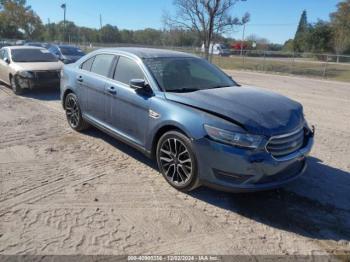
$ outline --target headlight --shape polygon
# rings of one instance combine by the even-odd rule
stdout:
[[[209,137],[214,140],[224,143],[239,147],[255,149],[255,148],[260,147],[259,146],[263,140],[262,136],[248,134],[244,133],[234,132],[226,130],[221,129],[207,125],[203,125]]]
[[[18,73],[20,74],[19,75],[24,78],[34,78],[34,73],[30,71],[22,71]]]

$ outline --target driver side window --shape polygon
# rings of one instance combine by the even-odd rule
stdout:
[[[127,85],[129,85],[131,79],[145,79],[145,77],[142,71],[137,63],[130,59],[126,57],[120,56],[118,60],[117,67],[116,67],[114,75],[114,79]]]

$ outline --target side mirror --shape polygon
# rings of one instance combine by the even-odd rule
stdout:
[[[9,58],[4,58],[4,62],[7,62],[5,63],[10,64],[10,62]]]
[[[130,79],[130,84],[129,84],[131,88],[135,89],[136,92],[146,94],[151,94],[152,92],[152,90],[147,82],[143,79],[132,79],[131,81]]]
[[[144,79],[133,79],[131,80],[130,81],[130,87],[136,90],[140,89],[144,89],[146,87],[146,83]]]

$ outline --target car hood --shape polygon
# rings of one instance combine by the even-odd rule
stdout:
[[[13,64],[13,68],[17,71],[44,71],[57,70],[61,70],[63,66],[63,63],[59,61],[57,62],[39,62],[19,63],[15,63]]]
[[[221,117],[234,123],[238,124],[250,133],[269,136],[289,132],[294,129],[303,124],[303,110],[301,104],[286,97],[266,90],[248,86],[235,86],[231,87],[202,90],[193,92],[183,93],[175,93],[167,92],[165,97],[169,100],[197,108]]]

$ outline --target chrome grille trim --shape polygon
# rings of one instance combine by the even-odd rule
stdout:
[[[265,146],[265,150],[269,153],[276,159],[284,157],[297,151],[304,145],[305,138],[305,134],[304,127],[301,127],[294,131],[286,134],[281,135],[273,136],[269,139]]]

